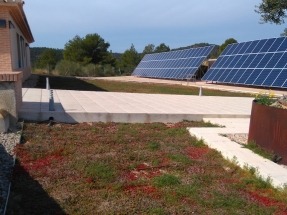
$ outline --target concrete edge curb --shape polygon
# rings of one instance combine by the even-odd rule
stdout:
[[[261,178],[266,181],[270,181],[273,187],[278,188],[276,189],[281,189],[287,186],[287,169],[282,166],[260,156],[256,154],[250,150],[246,148],[244,148],[239,144],[235,142],[230,140],[226,137],[221,136],[217,128],[205,128],[203,129],[211,131],[214,129],[214,132],[211,132],[213,137],[209,138],[204,138],[204,133],[202,134],[196,130],[202,128],[187,128],[191,136],[194,136],[199,139],[202,139],[205,144],[209,147],[216,150],[216,151],[220,152],[223,158],[231,162],[235,162],[241,169],[248,168],[255,168],[256,172],[256,177]],[[221,132],[224,132],[225,128],[222,128]],[[214,136],[217,139],[213,139]]]

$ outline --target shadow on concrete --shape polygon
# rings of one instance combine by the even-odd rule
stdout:
[[[22,107],[18,114],[20,121],[39,122],[48,122],[52,120],[52,121],[56,122],[69,123],[73,124],[77,123],[77,119],[76,121],[68,112],[76,113],[75,115],[79,114],[78,110],[71,107],[66,111],[60,102],[55,102],[54,105],[54,111],[49,111],[49,103],[47,102],[23,102]],[[82,116],[84,113],[80,112]]]
[[[66,214],[57,202],[51,197],[48,194],[43,188],[39,182],[33,179],[33,178],[17,160],[16,161],[12,177],[12,183],[11,192],[6,213],[8,215],[19,215],[17,214],[28,215],[36,214],[57,215]]]
[[[103,89],[87,82],[83,80],[75,78],[75,77],[52,76],[49,76],[39,75],[38,81],[35,87],[38,88],[46,89],[46,77],[49,77],[50,88],[53,89],[71,90],[86,91],[107,91]]]

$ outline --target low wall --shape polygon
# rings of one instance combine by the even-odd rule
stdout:
[[[4,73],[0,74],[0,109],[2,109],[6,111],[9,115],[10,123],[11,126],[15,126],[18,120],[18,111],[19,111],[22,104],[22,73],[9,73],[3,74]]]

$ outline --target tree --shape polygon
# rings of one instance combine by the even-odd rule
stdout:
[[[156,47],[154,52],[157,53],[163,52],[167,52],[170,51],[169,45],[168,47],[165,43],[162,43]]]
[[[255,11],[262,15],[261,16],[261,17],[264,22],[269,22],[277,24],[281,24],[284,23],[284,18],[286,18],[287,2],[286,0],[262,0],[262,2],[258,7],[257,5],[258,10]]]
[[[82,41],[82,46],[85,52],[85,56],[86,54],[87,58],[91,58],[91,61],[88,63],[92,63],[97,64],[104,60],[109,54],[108,49],[110,45],[107,41],[106,43],[103,38],[102,38],[97,34],[88,34]]]
[[[153,44],[150,44],[146,45],[143,51],[143,55],[153,53],[155,50],[155,45]]]
[[[139,53],[136,50],[133,44],[132,44],[130,48],[130,49],[127,50],[122,54],[119,65],[121,70],[122,70],[127,73],[130,74],[138,64],[140,61],[141,57]]]
[[[237,43],[237,39],[236,41],[234,38],[230,38],[226,40],[225,41],[219,48],[219,54],[223,52],[224,49],[230,44]]]
[[[36,63],[36,66],[39,68],[47,69],[49,74],[55,67],[58,61],[57,58],[57,52],[53,49],[45,49],[47,50],[43,51]]]
[[[68,41],[69,42],[65,44],[64,53],[64,59],[70,61],[78,62],[84,65],[86,65],[90,63],[97,64],[98,64],[104,61],[105,61],[106,64],[107,58],[111,58],[111,56],[109,52],[108,51],[110,44],[107,42],[97,34],[87,34],[84,38],[78,37],[80,36],[75,36],[72,40]]]
[[[78,35],[73,38],[73,39],[68,41],[65,45],[63,53],[64,57],[64,60],[76,62],[82,62],[83,60],[84,51],[81,44],[82,42],[82,38]]]
[[[287,36],[287,28],[285,28],[283,33],[280,34],[280,36]]]
[[[54,50],[54,51],[56,54],[56,56],[57,62],[63,59],[63,51],[62,49],[58,49],[42,47],[30,47],[30,54],[31,62],[33,67],[36,68],[38,68],[36,67],[41,68],[37,65],[39,60],[40,59],[42,54],[43,54],[43,52],[49,49]]]
[[[256,12],[260,14],[261,14],[261,18],[263,22],[267,23],[268,22],[278,24],[283,24],[284,22],[284,20],[287,16],[286,11],[287,13],[287,0],[262,0],[262,2],[257,8]],[[286,35],[287,30],[285,28],[283,35]]]

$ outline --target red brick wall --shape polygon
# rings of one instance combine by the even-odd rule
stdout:
[[[9,9],[10,8],[1,6],[0,9],[0,19],[6,20],[6,28],[0,28],[0,73],[13,72],[11,71],[23,72],[23,81],[25,81],[31,74],[31,67],[30,63],[24,67],[20,68],[18,68],[18,58],[17,47],[15,50],[15,46],[17,46],[16,36],[12,34],[17,34],[21,35],[24,39],[26,45],[27,42],[23,35],[20,31],[19,28],[14,21],[11,15],[10,14]],[[15,28],[13,31],[9,29],[9,22],[10,20],[13,24]],[[28,54],[27,52],[26,56],[30,56],[29,52]]]
[[[8,7],[2,6],[0,8],[0,19],[6,20],[6,28],[0,28],[0,87],[10,86],[13,90],[15,97],[15,113],[12,114],[15,119],[17,119],[17,112],[21,106],[22,100],[22,81],[26,80],[31,74],[31,69],[30,65],[23,68],[18,69],[18,64],[17,60],[18,56],[17,50],[15,48],[15,44],[17,47],[17,40],[15,40],[16,37],[12,35],[17,33],[16,32],[20,35],[22,35],[18,27],[15,23],[11,15],[10,16],[10,11]],[[10,30],[9,25],[9,20],[14,24],[15,30],[14,32]],[[0,101],[3,105],[6,101]],[[26,44],[26,40],[24,38],[25,42]]]
[[[7,72],[11,72],[12,70],[11,57],[10,38],[9,29],[9,25],[8,20],[11,19],[9,13],[5,7],[3,8],[0,7],[0,19],[2,19],[6,20],[6,28],[0,28],[0,73]]]

